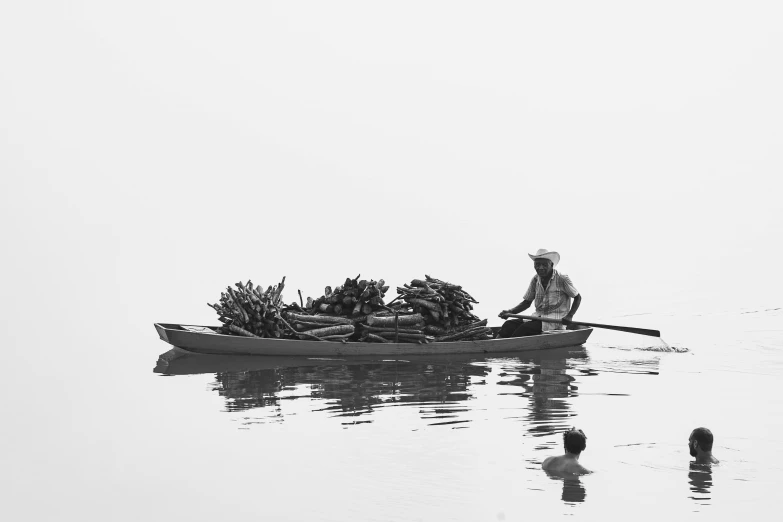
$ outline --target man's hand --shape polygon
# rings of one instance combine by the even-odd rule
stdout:
[[[500,312],[498,316],[503,319],[506,319],[509,315],[513,313],[511,310],[504,310]]]
[[[561,320],[562,323],[565,324],[569,324],[571,323],[573,319],[573,315],[571,314],[566,314]]]

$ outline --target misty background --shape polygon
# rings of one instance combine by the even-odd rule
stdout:
[[[4,353],[11,372],[3,379],[4,407],[17,428],[2,434],[9,447],[68,448],[65,454],[34,453],[30,458],[42,465],[56,462],[65,481],[69,467],[90,466],[90,444],[116,451],[99,433],[105,423],[125,431],[144,405],[134,404],[133,373],[105,371],[122,367],[148,373],[163,347],[152,323],[216,324],[215,312],[205,305],[238,280],[273,286],[286,276],[285,302],[316,296],[358,274],[397,286],[426,274],[460,284],[480,301],[474,312],[498,325],[497,312],[519,303],[534,270],[527,254],[544,247],[561,253],[560,271],[569,274],[585,299],[575,319],[661,329],[666,342],[681,342],[692,316],[779,306],[781,293],[780,190],[783,101],[781,6],[778,2],[327,2],[190,1],[160,0],[127,2],[59,1],[4,2],[0,6],[0,221],[4,256],[0,259]],[[95,406],[96,389],[125,405],[122,414]],[[21,490],[41,477],[25,466],[13,486]],[[678,318],[678,330],[661,322],[667,316]],[[591,341],[601,342],[608,333],[595,331]]]

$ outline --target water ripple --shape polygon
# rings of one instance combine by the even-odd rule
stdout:
[[[579,384],[581,379],[592,379],[599,374],[658,375],[659,355],[628,354],[621,359],[589,354],[584,346],[507,357],[465,356],[408,356],[404,359],[366,358],[326,359],[199,355],[176,349],[161,355],[156,372],[166,375],[214,373],[214,380],[207,389],[224,399],[224,411],[234,414],[253,412],[253,416],[244,415],[237,419],[243,429],[256,424],[281,423],[298,414],[325,415],[340,422],[343,427],[369,423],[394,408],[405,415],[413,415],[428,427],[457,426],[468,428],[479,412],[508,409],[513,413],[500,416],[505,421],[523,423],[526,427],[525,435],[538,439],[570,427],[576,414],[570,401],[580,395]],[[620,397],[630,395],[624,390],[591,390],[586,396]]]

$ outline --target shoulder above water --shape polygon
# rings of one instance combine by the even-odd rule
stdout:
[[[553,456],[551,457],[547,457],[542,463],[542,468],[547,471],[556,474],[579,475],[583,475],[593,473],[583,466],[576,460],[562,456]]]

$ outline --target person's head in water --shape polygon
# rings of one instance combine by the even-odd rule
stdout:
[[[693,430],[689,438],[689,449],[691,457],[698,457],[704,453],[711,453],[713,444],[713,434],[708,428],[700,427]]]
[[[565,451],[578,456],[586,447],[586,436],[581,429],[572,428],[563,434],[563,436]]]
[[[693,430],[689,438],[689,451],[691,456],[695,457],[695,465],[710,464],[717,464],[720,462],[712,455],[713,441],[713,434],[708,428],[700,427]]]
[[[563,433],[563,439],[565,451],[565,455],[547,457],[542,463],[542,468],[548,472],[553,473],[582,474],[592,473],[586,468],[579,463],[580,453],[586,449],[586,437],[583,431],[572,427],[571,429]]]

